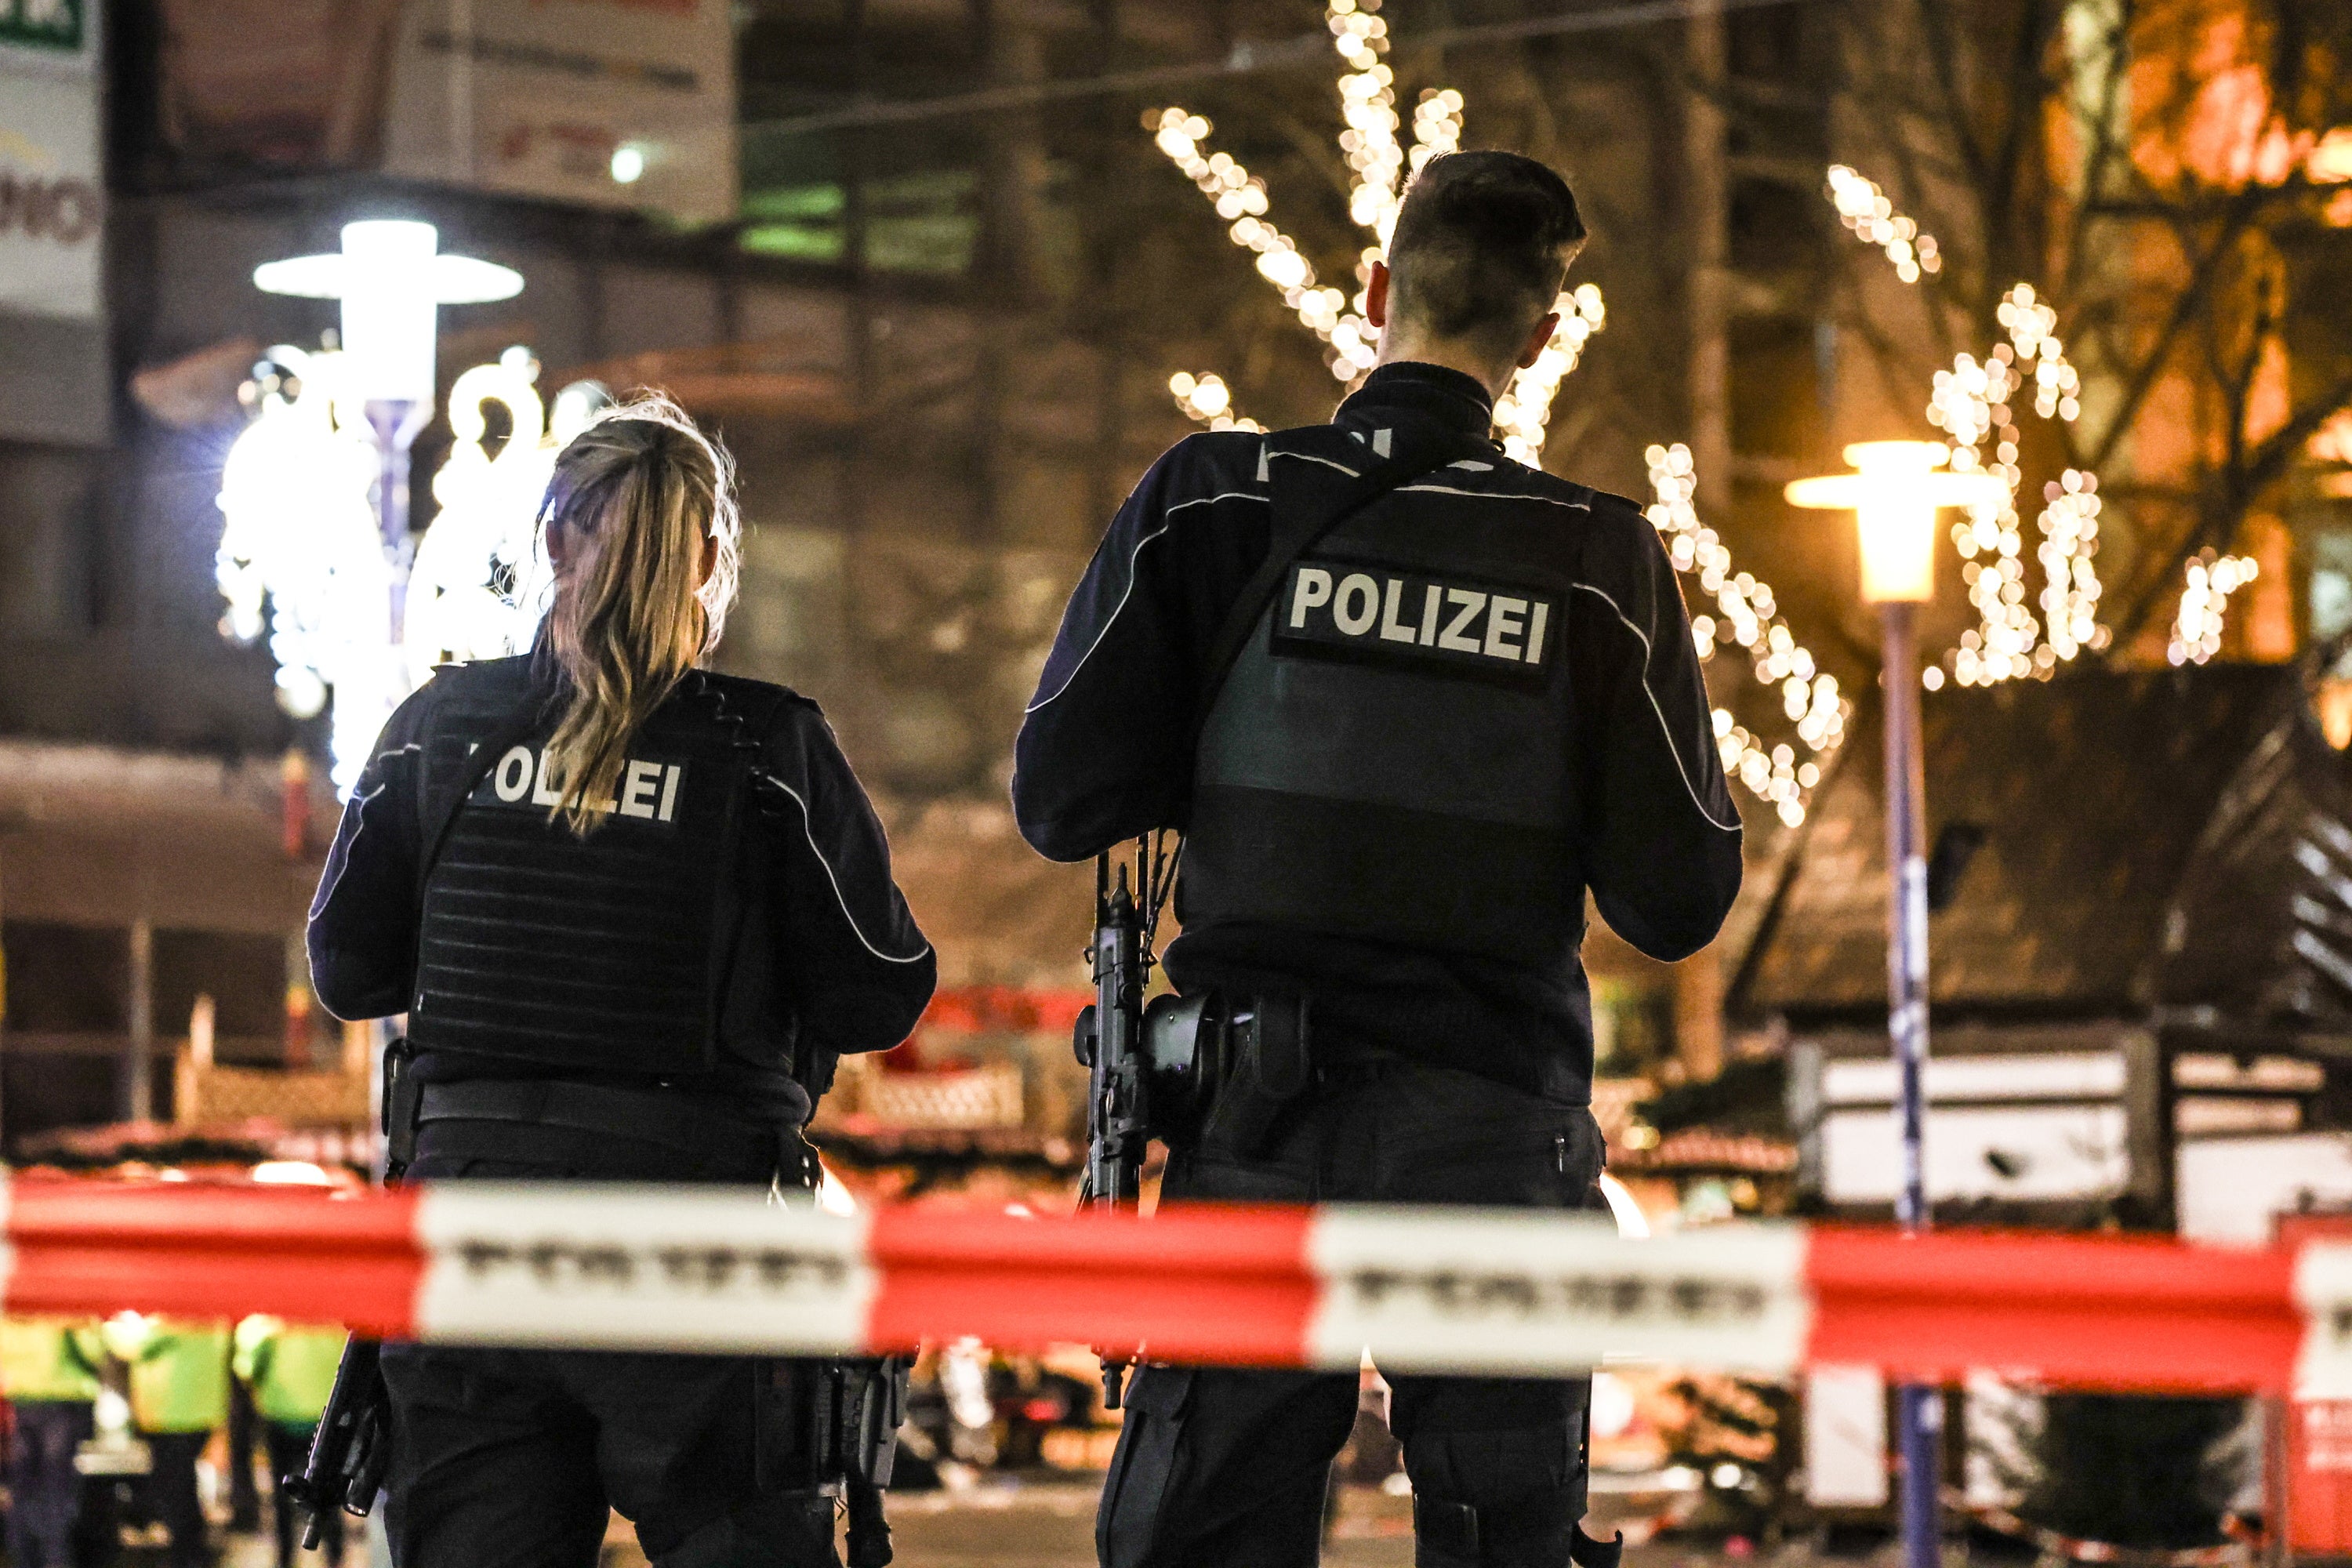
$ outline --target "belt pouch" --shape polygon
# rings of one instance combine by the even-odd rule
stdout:
[[[1285,1109],[1303,1093],[1311,1079],[1309,1007],[1304,996],[1258,995],[1232,1014],[1230,1064],[1203,1131],[1203,1139],[1246,1158],[1262,1157],[1272,1149]]]

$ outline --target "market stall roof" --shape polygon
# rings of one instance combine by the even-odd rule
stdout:
[[[2292,1012],[2296,1026],[2319,1026],[2336,1013],[2352,1023],[2352,956],[2327,986],[2315,983],[2313,961],[2296,954],[2297,907],[2309,892],[2284,872],[2324,854],[2338,858],[2345,897],[2335,907],[2346,936],[2328,939],[2352,955],[2352,840],[2338,808],[2348,764],[2318,733],[2299,668],[2218,665],[2176,670],[2069,673],[2050,680],[1931,693],[1925,702],[1933,1004],[1939,1013],[2018,1019],[2138,1016],[2158,1004],[2241,1016]],[[1731,993],[1735,1014],[1813,1023],[1885,1016],[1885,875],[1879,718],[1874,709],[1858,715]]]

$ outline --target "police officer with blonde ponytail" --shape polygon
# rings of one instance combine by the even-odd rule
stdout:
[[[443,668],[393,715],[346,811],[310,915],[309,943],[317,994],[343,1019],[408,1015],[406,1055],[387,1118],[394,1156],[410,1180],[551,1179],[814,1185],[817,1165],[800,1131],[842,1054],[889,1047],[908,1035],[935,986],[935,959],[893,880],[887,840],[865,794],[815,704],[781,687],[707,670],[736,589],[739,522],[728,456],[670,402],[649,396],[610,410],[558,457],[541,517],[553,598],[529,655]],[[634,1521],[647,1555],[662,1568],[834,1565],[835,1500],[772,1455],[777,1364],[744,1357],[389,1346],[382,1353],[392,1433],[386,1520],[398,1568],[591,1568],[612,1506]]]

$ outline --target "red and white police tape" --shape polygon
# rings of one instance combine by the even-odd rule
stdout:
[[[1813,1364],[1874,1365],[1895,1376],[1945,1379],[1984,1369],[2082,1386],[2253,1390],[2352,1397],[2352,1243],[2237,1250],[2121,1236],[1948,1231],[1909,1239],[1889,1230],[1780,1224],[1727,1225],[1652,1240],[1620,1241],[1603,1219],[1481,1209],[1172,1207],[1154,1216],[1054,1218],[916,1206],[843,1218],[722,1189],[478,1184],[359,1193],[194,1184],[115,1184],[23,1176],[3,1187],[5,1312],[95,1314],[129,1309],[204,1318],[261,1312],[433,1342],[828,1353],[910,1349],[922,1340],[971,1335],[1005,1348],[1069,1342],[1144,1346],[1154,1360],[1352,1369],[1364,1347],[1389,1371],[1566,1373],[1627,1357],[1779,1374]]]

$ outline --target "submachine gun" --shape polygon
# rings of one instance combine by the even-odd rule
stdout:
[[[306,1514],[302,1550],[318,1549],[325,1516],[336,1508],[362,1520],[372,1512],[389,1463],[389,1395],[381,1373],[381,1342],[354,1335],[348,1339],[301,1473],[279,1478],[278,1486]],[[386,1135],[386,1185],[397,1184],[414,1155],[419,1086],[412,1070],[413,1055],[405,1040],[394,1038],[383,1051],[381,1103],[382,1126]]]
[[[1142,1168],[1151,1139],[1180,1142],[1196,1132],[1220,1072],[1227,1034],[1214,996],[1186,998],[1166,994],[1144,1003],[1159,921],[1173,884],[1181,848],[1163,832],[1137,840],[1134,888],[1127,866],[1106,853],[1097,860],[1097,926],[1088,956],[1097,1000],[1080,1013],[1074,1033],[1075,1056],[1089,1069],[1088,1149],[1078,1197],[1080,1211],[1133,1209],[1139,1203]],[[1107,1408],[1118,1409],[1130,1357],[1104,1352],[1102,1378]]]
[[[371,1513],[388,1463],[388,1403],[380,1373],[381,1342],[354,1336],[348,1341],[302,1472],[279,1478],[278,1487],[304,1510],[307,1519],[301,1545],[306,1552],[318,1549],[326,1513],[337,1508],[362,1519]]]

